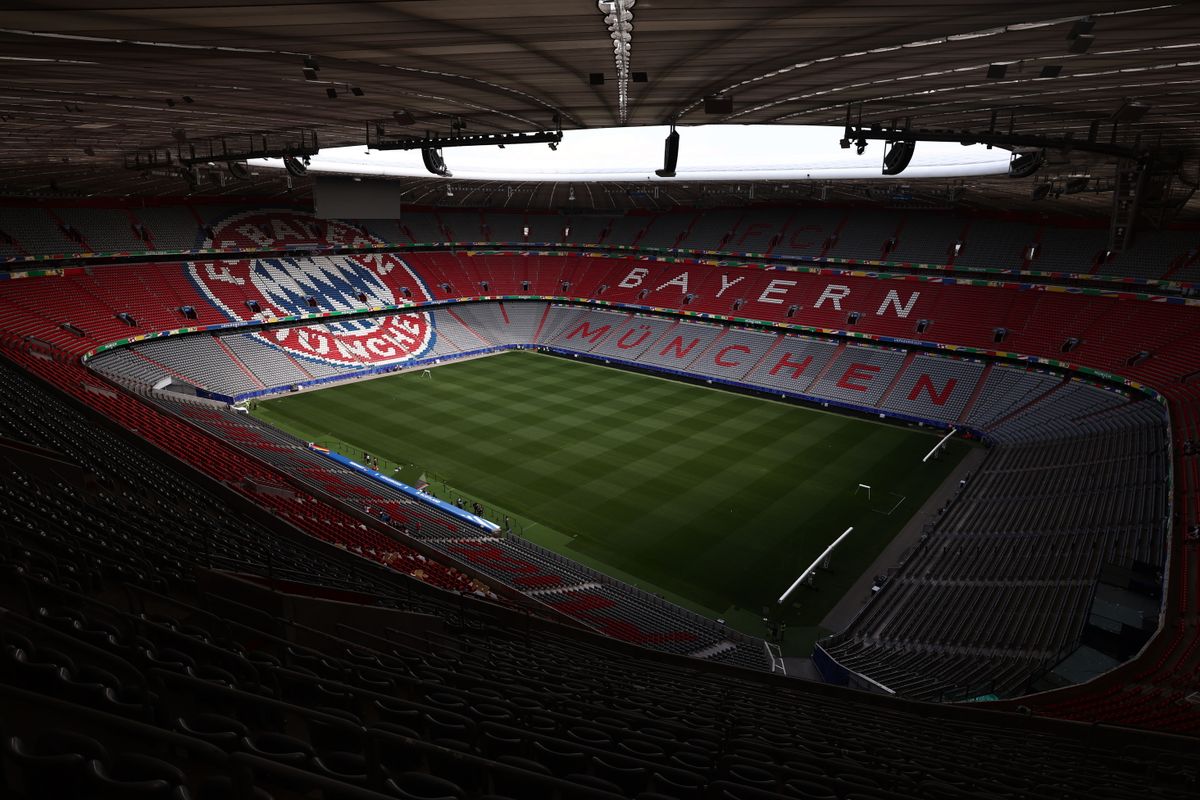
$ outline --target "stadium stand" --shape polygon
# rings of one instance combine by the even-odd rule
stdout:
[[[901,693],[934,700],[955,691],[1006,696],[1027,687],[1033,674],[1058,662],[1080,639],[1090,593],[1103,565],[1164,564],[1162,513],[1167,500],[1153,492],[1165,480],[1165,453],[1152,436],[1140,435],[1138,447],[1158,454],[1148,461],[1131,461],[1122,450],[1103,460],[1089,447],[1076,451],[1075,438],[1125,436],[1126,427],[1162,428],[1165,423],[1154,403],[1131,404],[1126,396],[1061,377],[997,366],[982,383],[983,363],[930,353],[906,357],[902,351],[756,331],[720,328],[707,336],[715,343],[670,368],[692,375],[716,377],[766,391],[781,389],[800,396],[899,413],[913,419],[955,423],[969,397],[977,393],[976,417],[988,422],[976,428],[997,444],[1034,446],[1057,454],[1055,481],[1038,478],[1032,462],[1006,467],[1006,450],[997,449],[948,519],[934,530],[932,548],[970,536],[971,546],[992,552],[994,537],[1005,537],[1016,554],[1001,562],[979,556],[974,560],[990,563],[990,571],[966,578],[959,572],[970,559],[960,546],[947,568],[957,571],[942,579],[933,567],[909,564],[886,596],[875,604],[887,621],[908,621],[893,637],[875,633],[868,616],[830,645],[830,654],[844,665]],[[557,348],[659,368],[687,345],[672,348],[668,341],[678,328],[702,329],[700,325],[606,310],[555,306],[540,315],[557,334],[547,340]],[[1001,629],[996,619],[962,619],[953,609],[981,609],[985,604],[935,592],[906,591],[905,576],[923,574],[927,581],[979,581],[977,592],[998,585],[1027,585],[1027,592],[994,609],[997,615],[1031,617],[1033,608],[1052,607],[1058,615],[1052,625],[1026,625],[1000,637],[978,642],[979,632]],[[525,346],[532,343],[508,336],[498,302],[433,311],[437,329],[452,323],[454,340],[476,339],[473,345]],[[569,585],[561,572],[525,574],[526,561],[511,558],[502,539],[484,551],[464,550],[457,533],[445,535],[452,556],[466,556],[496,579],[511,582],[513,568],[534,590]],[[1033,579],[1024,571],[1032,561],[1065,561],[1063,547],[1108,554],[1111,535],[1125,541],[1119,552],[1136,554],[1136,559],[1108,556],[1076,560],[1074,570]],[[889,644],[901,641],[905,655],[927,642],[955,653],[949,664],[930,667],[938,652],[919,650],[930,657],[907,682],[896,675]],[[1065,478],[1083,468],[1112,462],[1104,483],[1087,486]],[[1002,668],[988,670],[995,660],[982,661],[960,649],[986,646],[1006,650]],[[373,493],[360,498],[367,508],[395,507],[403,498],[372,486]],[[262,355],[280,365],[286,375],[274,387],[296,383],[283,350],[263,347]],[[1089,536],[1087,531],[1119,519],[1124,530]],[[998,481],[991,502],[976,497],[975,487]],[[628,620],[639,619],[626,603],[613,602],[610,607]],[[286,443],[310,462],[310,472],[324,465],[293,442]],[[285,470],[295,458],[266,453],[266,458]],[[602,575],[575,576],[577,584],[601,584]],[[913,629],[914,619],[937,622],[929,632]],[[270,373],[267,362],[255,362],[257,375]],[[1029,514],[1013,518],[1014,499]],[[528,319],[538,318],[541,303],[527,310]],[[1072,519],[1073,527],[1064,534],[1061,520]],[[237,418],[238,426],[258,426],[254,421]],[[452,356],[459,350],[438,350],[438,357]],[[244,382],[246,394],[261,388]],[[971,518],[970,529],[955,520]],[[1065,534],[1087,543],[1070,543]],[[1138,509],[1132,517],[1122,506]]]
[[[52,217],[47,209],[31,207],[0,206],[0,229],[13,239],[22,252],[29,255],[71,253],[83,251],[81,243],[69,237],[60,224]]]
[[[136,218],[144,227],[155,250],[189,250],[197,247],[202,234],[199,217],[189,208],[177,206],[149,206],[136,208],[133,213]]]
[[[826,251],[825,255],[838,258],[876,260],[887,259],[891,253],[887,252],[888,242],[893,239],[897,226],[903,222],[904,217],[899,215],[871,214],[851,214],[846,218],[845,223],[839,231],[837,241]]]
[[[917,316],[932,322],[923,336],[928,341],[992,349],[995,327],[1009,326],[1005,350],[1057,357],[1067,336],[1081,334],[1082,344],[1071,352],[1074,363],[1123,373],[1158,386],[1181,412],[1175,425],[1185,425],[1193,397],[1186,385],[1172,385],[1172,379],[1195,369],[1186,338],[1198,328],[1188,305],[1038,291],[1014,292],[1002,286],[954,286],[799,272],[782,273],[795,284],[781,287],[775,274],[729,267],[706,272],[692,307],[701,312],[729,314],[729,304],[711,302],[720,289],[733,280],[746,301],[742,313],[771,322],[791,321],[836,330],[844,325],[850,301],[835,303],[845,289],[863,311],[860,329],[873,334],[911,337]],[[49,348],[61,358],[131,334],[129,324],[88,304],[114,293],[106,288],[109,275],[136,274],[125,295],[140,319],[169,321],[163,328],[180,326],[179,308],[189,302],[202,314],[211,314],[194,280],[177,280],[170,265],[140,265],[70,273],[64,277],[6,281],[0,300],[5,328],[27,350]],[[538,257],[527,268],[530,292],[604,297],[608,302],[640,302],[684,308],[682,283],[688,268],[645,262]],[[517,257],[412,255],[405,262],[427,276],[433,296],[450,296],[493,269],[510,276]],[[1063,391],[1061,376],[1050,376],[1044,388],[989,390],[992,374],[1031,376],[1039,373],[997,365],[982,373],[987,377],[967,401],[966,420],[985,419],[994,398],[1018,408],[1046,393],[1070,399],[1083,390]],[[1166,719],[1183,731],[1190,722],[1167,710],[1178,698],[1166,691],[1142,691],[1138,702],[1064,704],[1066,711],[1088,719],[1111,710],[1132,719]],[[1173,571],[1182,571],[1181,613],[1193,614],[1194,555],[1179,541],[1180,558],[1172,560]],[[1181,515],[1176,531],[1185,531],[1195,516],[1195,476],[1183,468],[1178,473]],[[1191,661],[1194,637],[1185,629],[1162,643],[1166,653],[1164,668]],[[87,286],[90,292],[52,307],[42,299],[53,296],[56,279]],[[81,381],[73,391],[89,401],[112,405],[101,385]],[[543,343],[559,334],[547,313],[536,324],[534,338]],[[788,303],[768,304],[779,287],[798,299],[798,316],[787,316]],[[50,362],[27,354],[22,358],[36,369],[52,363],[57,371],[65,370],[62,360]],[[1125,400],[1112,407],[1113,419],[1124,417]],[[990,411],[990,420],[1002,422],[1011,411]],[[1152,356],[1129,364],[1132,355],[1143,349]],[[639,282],[628,281],[635,269],[648,272]],[[893,400],[900,382],[884,388]],[[348,286],[370,285],[350,276]],[[664,348],[660,346],[645,352],[651,358]],[[1026,432],[1014,426],[1013,436],[1019,438]],[[451,288],[435,289],[437,278]],[[235,316],[251,318],[249,307]],[[537,311],[526,315],[531,327]],[[1122,336],[1136,330],[1137,339]]]
[[[736,252],[759,253],[774,253],[773,248],[781,238],[795,212],[791,210],[777,209],[748,210],[742,217],[737,229],[723,247],[716,249],[725,249]]]
[[[807,390],[815,396],[863,405],[869,407],[876,405],[887,387],[898,374],[905,361],[904,351],[850,345],[844,348],[823,373],[817,376]]]
[[[497,242],[526,242],[525,229],[530,227],[530,234],[529,241],[554,241],[553,237],[549,239],[539,237],[540,232],[536,226],[529,226],[527,219],[518,214],[500,213],[493,212],[484,214],[482,224],[488,235],[486,241]],[[546,230],[545,235],[552,236],[553,232]]]
[[[8,368],[0,385],[5,403],[38,431],[24,438],[59,446],[106,474],[116,452],[148,486],[172,487],[174,502],[159,504],[154,516],[178,508],[180,526],[207,520],[208,558],[235,571],[206,568],[160,580],[131,571],[123,537],[139,535],[121,500],[122,525],[81,547],[43,513],[22,536],[26,548],[3,552],[4,658],[5,786],[26,796],[110,796],[285,797],[302,790],[364,800],[383,797],[555,797],[586,800],[634,796],[775,798],[827,792],[888,798],[951,796],[984,788],[1015,798],[1040,796],[1064,782],[1079,791],[1101,786],[1110,797],[1185,797],[1196,778],[1195,754],[1171,739],[1102,729],[1082,745],[1069,725],[1009,715],[985,720],[962,709],[898,704],[816,685],[751,679],[723,671],[698,673],[663,655],[656,660],[529,619],[523,636],[503,611],[469,603],[458,608],[400,592],[367,563],[330,551],[309,559],[296,541],[256,558],[277,536],[244,520],[230,527],[212,498],[92,423],[64,429],[60,423],[82,416]],[[156,525],[151,535],[130,542],[152,571],[165,544]],[[125,593],[100,600],[98,580],[127,584]],[[58,501],[65,492],[50,479],[31,478]],[[201,552],[192,546],[169,554],[185,566]]]
[[[901,703],[832,688],[717,671],[698,672],[664,655],[657,660],[530,619],[522,626],[498,608],[446,603],[428,592],[404,591],[369,561],[298,540],[225,510],[212,495],[26,378],[6,367],[0,374],[5,435],[58,452],[117,485],[68,490],[59,475],[21,471],[1,494],[23,547],[3,551],[5,623],[5,785],[29,796],[86,796],[95,792],[188,792],[198,797],[288,795],[299,785],[354,798],[408,796],[617,798],[645,791],[668,797],[730,796],[765,799],[788,796],[950,797],[979,791],[1016,798],[1103,790],[1109,797],[1187,797],[1198,776],[1192,741],[1100,728],[1083,744],[1070,724],[1012,715],[982,717],[965,709]],[[93,534],[85,547],[68,531],[73,507]],[[74,375],[76,367],[17,354],[24,361],[46,364],[46,375]],[[338,625],[329,624],[329,599],[343,610]],[[98,594],[106,584],[127,584],[125,594]],[[199,549],[188,532],[199,529],[208,546]],[[119,516],[106,524],[107,497]],[[604,607],[600,594],[580,605]]]
[[[631,215],[629,216],[620,216],[612,218],[607,225],[607,234],[604,240],[605,243],[615,245],[633,246],[637,244],[648,226],[653,220],[653,216]]]
[[[976,387],[982,385],[979,380],[985,366],[983,362],[919,354],[901,375],[882,402],[882,407],[889,410],[948,423],[957,421]]]
[[[302,384],[312,380],[314,376],[293,358],[289,357],[285,351],[269,346],[253,335],[247,334],[218,337],[242,366],[246,367],[258,383],[265,387],[275,387]]]
[[[956,216],[940,211],[889,211],[822,208],[791,210],[764,208],[624,215],[530,215],[419,211],[406,212],[403,220],[373,220],[349,224],[389,244],[437,244],[445,242],[552,243],[560,242],[735,252],[788,258],[869,260],[962,269],[1019,270],[1155,280],[1194,281],[1200,237],[1194,229],[1171,229],[1147,232],[1126,252],[1105,258],[1104,231],[1069,220],[1057,223]],[[197,247],[231,247],[232,240],[212,242],[207,233],[247,210],[225,205],[199,204],[191,207],[153,206],[134,209],[60,206],[53,209],[0,206],[0,229],[12,242],[0,238],[0,254],[12,258],[76,252],[81,246],[75,235],[96,252],[145,252],[186,250]],[[140,239],[139,224],[150,239]]]
[[[1030,269],[1047,272],[1078,272],[1093,271],[1096,265],[1101,263],[1107,245],[1104,230],[1096,228],[1084,228],[1074,229],[1051,226],[1043,226],[1040,230],[1039,248],[1035,259],[1030,265]]]
[[[1002,419],[989,433],[1001,446],[994,448],[952,507],[923,539],[919,548],[853,625],[826,645],[840,662],[906,695],[925,698],[1026,694],[1031,676],[1060,662],[1079,642],[1102,567],[1132,568],[1141,562],[1160,572],[1164,564],[1167,460],[1162,444],[1162,410],[1149,400],[1132,404],[1107,390],[1076,381]],[[953,607],[967,613],[944,613]]]
[[[819,376],[824,374],[837,354],[844,350],[845,345],[829,340],[789,335],[782,338],[780,342],[770,353],[770,357],[761,361],[753,367],[747,376],[750,381],[760,385],[798,394],[802,394]]]
[[[134,231],[135,222],[128,210],[120,209],[81,207],[58,207],[50,212],[69,230],[75,231],[97,252],[126,252],[152,249]]]
[[[687,371],[700,375],[751,382],[747,376],[750,368],[764,359],[777,345],[782,337],[778,334],[755,330],[729,328],[722,331],[718,343],[705,349],[686,366]]]
[[[563,237],[563,241],[580,244],[590,244],[611,243],[607,235],[614,217],[606,215],[596,215],[574,214],[564,223],[564,230],[569,229],[569,233]]]
[[[979,268],[1020,269],[1027,260],[1027,251],[1035,242],[1033,225],[1018,222],[994,220],[972,220],[967,227],[961,252],[956,256],[954,263],[958,266]],[[1030,265],[1029,269],[1038,269],[1037,265]]]
[[[1200,797],[1200,350],[1200,16],[1189,2],[831,3],[529,2],[128,2],[6,3],[0,129],[0,799],[56,800],[1193,800]]]
[[[148,360],[162,367],[165,373],[182,377],[195,386],[223,395],[240,394],[265,387],[220,339],[210,335],[202,334],[188,339],[167,339],[147,342],[138,348],[138,353]]]
[[[706,211],[694,217],[677,246],[681,249],[706,250],[712,251],[726,249],[734,239],[745,212],[740,209]]]
[[[316,484],[318,491],[327,492],[372,514],[372,509],[389,509],[391,522],[406,533],[410,528],[420,528],[420,539],[445,555],[463,557],[497,581],[510,582],[514,571],[538,588],[557,587],[574,596],[576,586],[603,585],[612,601],[606,605],[609,613],[599,618],[592,614],[580,618],[623,639],[653,647],[675,647],[674,652],[693,654],[709,647],[720,646],[719,659],[761,668],[763,659],[762,642],[739,634],[575,564],[564,575],[563,561],[529,543],[517,544],[508,537],[491,537],[471,543],[462,543],[462,523],[454,518],[427,510],[393,488],[348,470],[332,468],[329,461],[306,447],[305,443],[245,415],[187,404],[157,395],[155,403],[216,435],[234,436],[239,446],[285,473],[299,473]],[[471,551],[478,546],[495,556],[490,560]],[[521,553],[537,552],[536,562]]]
[[[962,224],[949,215],[932,213],[913,213],[909,212],[898,225],[899,229],[894,250],[889,255],[889,259],[912,263],[947,264],[953,260],[953,245],[959,241]],[[877,215],[885,212],[872,212]]]
[[[776,255],[816,257],[823,256],[831,245],[836,245],[840,227],[849,214],[848,210],[831,208],[813,208],[809,209],[798,209],[789,221],[787,228],[780,233],[780,238],[772,253]]]

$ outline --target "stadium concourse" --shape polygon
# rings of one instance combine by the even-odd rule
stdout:
[[[4,702],[22,722],[5,722],[5,777],[31,797],[145,790],[288,797],[305,785],[338,797],[837,797],[1080,796],[1190,796],[1197,786],[1200,565],[1197,456],[1200,311],[1180,279],[1196,257],[1185,232],[1141,239],[1147,253],[1173,253],[1173,271],[1094,260],[1078,246],[1062,271],[1023,282],[947,258],[880,265],[847,263],[873,248],[847,226],[788,258],[768,252],[788,236],[764,231],[766,247],[715,256],[667,234],[642,247],[646,230],[675,230],[681,215],[623,217],[627,241],[474,242],[429,211],[393,224],[318,220],[296,209],[201,206],[132,206],[6,207],[0,213],[11,269],[0,283],[4,486]],[[830,686],[772,675],[764,643],[530,544],[481,527],[343,465],[229,404],[281,392],[527,347],[975,435],[990,445],[983,465],[850,626],[820,643],[813,660]],[[727,247],[749,210],[725,231],[686,227],[695,241]],[[912,213],[871,228],[933,227]],[[988,698],[974,707],[918,701]]]

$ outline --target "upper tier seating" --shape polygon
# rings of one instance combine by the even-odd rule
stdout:
[[[53,214],[66,225],[78,232],[95,252],[131,252],[153,249],[134,232],[135,221],[126,210],[82,207],[61,207],[53,210]]]
[[[162,250],[190,250],[198,247],[203,233],[200,228],[200,222],[190,208],[174,206],[136,208],[133,212],[138,221],[143,225],[150,237],[155,249]]]
[[[599,216],[463,211],[410,211],[398,220],[345,221],[350,227],[369,235],[368,241],[405,245],[459,242],[599,244],[767,254],[772,256],[886,261],[974,269],[1026,270],[1035,272],[1107,275],[1148,280],[1200,281],[1200,230],[1143,230],[1125,252],[1106,256],[1107,232],[1101,227],[1080,227],[1072,220],[1060,225],[960,216],[942,211],[896,211],[819,207],[786,209],[762,208]],[[248,242],[243,236],[220,236],[214,243],[208,235],[247,210],[219,204],[122,209],[60,206],[53,209],[0,207],[0,256],[193,249],[197,247],[244,248]],[[270,231],[257,237],[262,247],[288,243]],[[281,212],[306,221],[305,227],[320,231],[322,222],[295,212]]]
[[[59,254],[90,251],[90,247],[76,239],[70,238],[50,212],[43,208],[24,208],[0,206],[0,230],[13,239],[22,252],[29,255],[52,254]]]

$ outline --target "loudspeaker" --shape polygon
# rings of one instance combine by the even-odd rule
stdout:
[[[679,145],[679,135],[677,131],[671,130],[665,141],[664,152],[664,166],[661,170],[656,170],[655,174],[660,177],[674,177],[676,173]]]
[[[733,113],[733,101],[731,97],[719,97],[713,96],[704,98],[704,114],[725,115]]]

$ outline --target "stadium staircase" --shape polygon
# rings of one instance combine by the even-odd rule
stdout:
[[[883,392],[876,404],[881,407],[885,406],[891,394],[913,362],[918,354],[914,351],[909,351],[905,356],[903,362],[890,382]]]
[[[315,377],[300,361],[285,351],[280,350],[281,356],[287,360],[299,370],[305,377],[311,380]]]
[[[833,368],[847,348],[847,342],[841,341],[829,357],[828,360],[822,369],[815,373],[812,379],[807,385],[805,389],[805,393],[809,393]]]
[[[447,313],[472,335],[478,340],[477,343],[468,343],[472,346],[461,349],[473,349],[477,344],[486,347],[495,345],[495,343],[487,339],[459,316],[452,308],[448,308]]]
[[[243,373],[260,389],[266,388],[260,379],[242,362],[228,345],[218,335],[211,338],[213,338],[220,348],[236,366]]]

